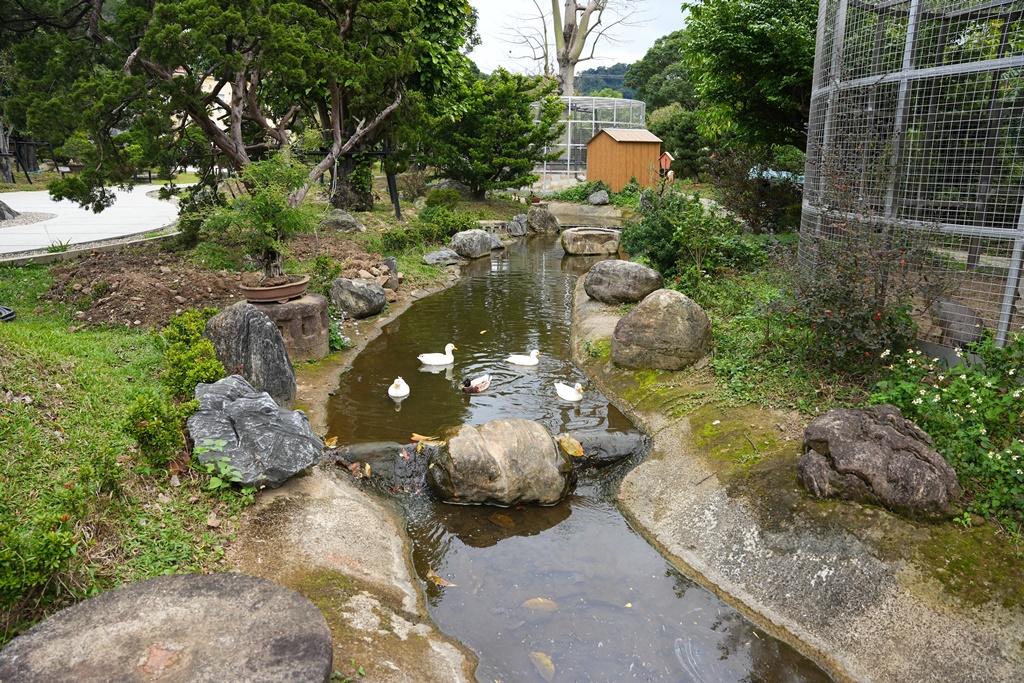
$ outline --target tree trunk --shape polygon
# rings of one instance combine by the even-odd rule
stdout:
[[[354,175],[357,170],[358,162],[355,156],[344,156],[338,160],[338,171],[330,197],[331,206],[348,211],[371,211],[373,207],[373,200],[372,189],[367,191],[354,185]]]
[[[0,117],[0,182],[7,183],[14,183],[14,166],[12,157],[5,156],[10,153],[9,144],[9,133],[11,129],[6,126],[4,120]]]

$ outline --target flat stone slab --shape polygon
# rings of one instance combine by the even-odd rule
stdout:
[[[177,575],[156,577],[105,593],[61,611],[9,643],[0,653],[0,682],[51,683],[64,680],[79,683],[145,683],[223,683],[227,681],[258,681],[262,683],[300,683],[330,680],[332,669],[332,637],[323,615],[308,599],[276,583],[243,574],[226,573],[209,575]]]

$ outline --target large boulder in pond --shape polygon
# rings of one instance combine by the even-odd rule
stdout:
[[[275,488],[292,476],[318,463],[322,457],[324,444],[311,428],[304,412],[283,409],[265,392],[259,392],[238,375],[232,375],[212,384],[199,384],[195,390],[195,398],[199,400],[200,409],[187,420],[188,431],[196,446],[195,451],[197,459],[204,464],[224,460],[238,472],[237,483],[243,486]]]
[[[433,455],[427,481],[444,502],[464,504],[490,504],[508,506],[522,503],[555,504],[564,498],[573,483],[573,467],[568,455],[558,448],[545,428],[537,422],[523,419],[499,419],[477,426],[462,426],[448,440],[446,445]]]
[[[545,208],[534,206],[528,210],[527,217],[527,227],[529,232],[544,233],[557,233],[559,229],[559,222],[557,218]]]
[[[377,281],[370,279],[359,279],[337,278],[332,281],[330,292],[331,300],[336,308],[345,312],[352,318],[361,319],[380,313],[384,308],[387,302],[386,291]]]
[[[527,214],[517,214],[512,219],[507,226],[508,235],[512,237],[520,237],[527,234],[527,224],[528,218]]]
[[[932,439],[913,422],[904,418],[895,406],[883,405],[860,410],[848,409],[832,410],[810,422],[804,433],[804,454],[798,466],[800,479],[809,492],[820,498],[836,498],[877,504],[898,512],[921,518],[946,518],[953,514],[951,503],[962,494],[955,471],[943,457],[932,448]]]
[[[462,231],[457,233],[452,237],[450,245],[452,250],[463,257],[473,259],[489,255],[493,247],[491,234],[484,230],[480,229],[471,229],[473,230]]]
[[[647,369],[679,370],[693,364],[706,354],[711,338],[711,322],[701,307],[682,293],[673,290],[659,289],[646,297],[632,310],[619,320],[614,330],[611,343],[611,356],[614,363],[628,368]]]
[[[587,273],[584,280],[584,289],[589,297],[606,304],[637,303],[653,292],[663,287],[664,279],[661,274],[639,263],[619,260],[606,260],[595,264]]]
[[[255,305],[240,301],[209,319],[204,330],[204,336],[212,342],[216,356],[229,374],[239,374],[258,391],[265,391],[282,407],[291,408],[296,394],[296,381],[293,368],[289,359],[282,334],[274,322]]]
[[[581,255],[614,254],[618,252],[621,234],[619,230],[605,228],[582,227],[567,229],[561,233],[561,244],[566,254]]]

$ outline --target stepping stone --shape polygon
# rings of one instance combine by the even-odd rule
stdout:
[[[51,683],[55,681],[141,683],[223,683],[227,681],[255,681],[269,683],[329,681],[332,669],[332,638],[324,617],[308,598],[270,581],[238,573],[163,576],[131,584],[62,610],[17,638],[0,651],[0,680],[24,683]]]

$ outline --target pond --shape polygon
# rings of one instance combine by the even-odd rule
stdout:
[[[608,493],[619,473],[607,470],[582,474],[573,494],[558,505],[507,508],[445,505],[425,495],[398,495],[405,510],[416,571],[425,584],[430,612],[438,626],[478,654],[477,680],[510,683],[556,681],[818,682],[831,680],[817,665],[757,628],[720,599],[682,575],[626,523]],[[570,361],[569,330],[574,282],[595,260],[565,256],[555,236],[533,236],[465,266],[460,284],[421,301],[383,329],[341,377],[340,387],[328,404],[329,433],[345,444],[385,441],[408,443],[412,433],[431,435],[446,427],[507,418],[538,420],[552,433],[637,432],[636,427],[601,395]],[[423,367],[416,358],[422,352],[441,352],[448,342],[457,346],[451,366]],[[584,400],[574,404],[557,399],[553,383],[584,384]],[[462,380],[490,373],[491,388],[471,396],[458,390]],[[510,353],[523,354],[538,348],[542,354],[537,367],[520,367],[503,362]],[[386,391],[397,375],[410,385],[410,396],[396,404]]]

